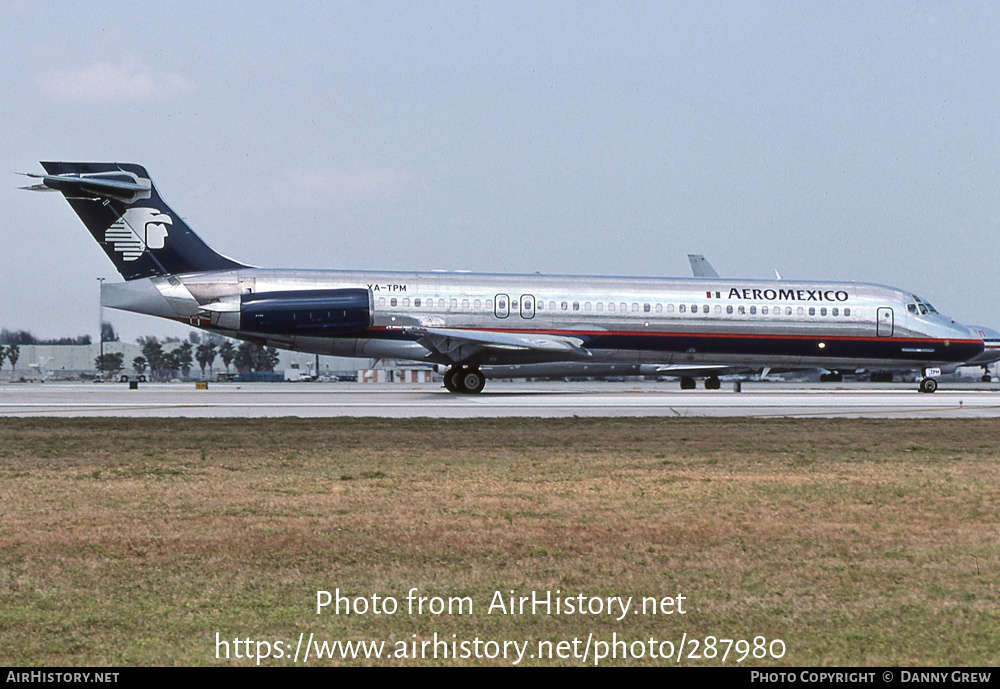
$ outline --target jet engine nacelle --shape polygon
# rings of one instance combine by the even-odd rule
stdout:
[[[373,297],[370,290],[357,288],[269,292],[244,294],[240,296],[240,319],[239,330],[264,333],[322,337],[362,331],[373,324]]]

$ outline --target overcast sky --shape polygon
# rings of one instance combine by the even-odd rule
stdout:
[[[689,276],[688,253],[705,253],[723,276],[772,278],[876,281],[910,289],[959,321],[1000,327],[1000,3],[846,2],[556,2],[78,3],[5,0],[0,6],[0,119],[4,173],[41,171],[38,160],[101,160],[145,164],[166,201],[214,248],[241,261],[268,267],[467,270],[653,276]],[[45,338],[98,332],[98,277],[121,278],[60,195],[18,191],[28,180],[9,173],[0,188],[0,327],[29,330]],[[187,332],[162,320],[105,311],[125,338]]]

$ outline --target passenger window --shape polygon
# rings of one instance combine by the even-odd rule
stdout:
[[[702,312],[707,315],[710,311],[710,306],[706,304],[702,306]]]
[[[785,315],[790,316],[792,315],[792,307],[786,307]]]
[[[643,311],[648,314],[651,310],[651,305],[648,303],[644,303],[643,306]]]
[[[832,310],[832,316],[837,317],[839,314],[839,309],[836,307],[835,306]]]
[[[672,304],[668,304],[667,307],[667,313],[673,313],[675,309],[674,305]]]
[[[809,315],[811,316],[815,316],[815,307],[809,307],[808,312]]]
[[[663,305],[658,303],[655,306],[655,312],[658,313],[662,313],[663,309]]]
[[[767,306],[762,306],[761,309],[761,314],[763,315],[767,315],[769,310]]]
[[[746,311],[745,306],[741,305],[738,308],[738,313],[741,315],[745,315]]]
[[[732,305],[727,305],[726,310],[727,314],[732,314],[734,310]]]
[[[574,303],[573,301],[573,310],[575,311],[579,311],[580,309],[580,303],[575,301]]]
[[[750,314],[752,315],[756,315],[757,311],[757,307],[754,305],[752,306],[750,306]]]
[[[682,313],[686,313],[686,305],[682,304],[680,305],[679,306],[679,312]]]
[[[827,314],[827,309],[826,307],[822,307],[820,310],[820,315],[822,316],[826,316]]]
[[[397,298],[391,298],[390,301],[390,306],[392,307],[396,307],[397,305]]]
[[[802,306],[798,307],[797,308],[797,315],[801,316],[804,315],[804,307],[800,307]]]
[[[584,310],[589,312],[590,311],[591,311],[592,306],[590,301],[584,303]]]
[[[716,314],[721,314],[722,310],[721,305],[715,305],[715,306],[714,310]]]
[[[845,317],[849,317],[851,314],[851,310],[849,307],[845,307],[844,310],[844,315]]]
[[[380,297],[378,303],[379,307],[384,307],[386,303],[386,301],[384,297]]]
[[[569,310],[568,309],[568,302],[564,301],[561,303],[561,307],[563,311]]]
[[[421,299],[419,298],[415,298],[414,301],[414,306],[416,307],[420,307],[421,305]]]

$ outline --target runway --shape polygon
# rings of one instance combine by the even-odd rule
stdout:
[[[951,418],[1000,417],[1000,385],[943,384],[935,394],[918,394],[915,384],[845,384],[808,386],[768,382],[742,383],[742,392],[734,392],[732,383],[717,391],[681,391],[677,382],[575,383],[551,382],[509,383],[491,381],[483,394],[471,396],[449,394],[438,384],[276,383],[270,384],[210,383],[208,390],[197,390],[194,383],[146,383],[133,390],[120,383],[80,383],[8,384],[0,386],[0,417],[207,417],[240,418],[277,417],[488,418],[509,417],[833,417],[856,418]]]

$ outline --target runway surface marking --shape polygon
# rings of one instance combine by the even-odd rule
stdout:
[[[139,390],[130,390],[120,385],[70,384],[0,385],[0,416],[199,416],[206,417],[343,416],[485,418],[503,416],[763,416],[939,417],[1000,416],[1000,389],[982,386],[940,391],[932,395],[918,393],[909,386],[876,390],[868,388],[835,388],[803,389],[785,384],[744,385],[744,392],[664,389],[664,384],[539,383],[525,384],[496,384],[477,396],[455,396],[434,385],[420,386],[337,384],[312,387],[308,384],[243,384],[211,385],[209,390],[195,390],[192,384],[146,384]]]

